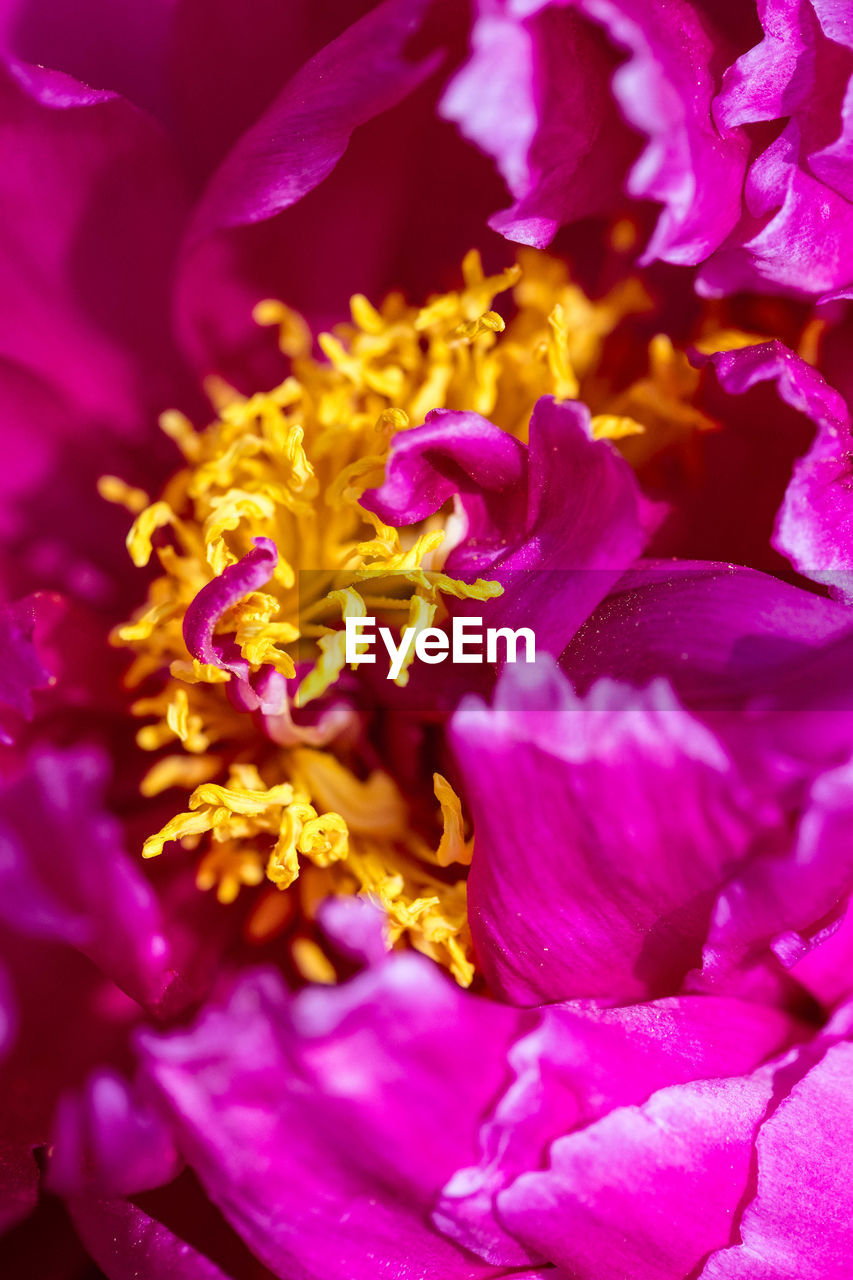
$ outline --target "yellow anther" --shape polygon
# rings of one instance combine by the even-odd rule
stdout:
[[[185,689],[179,687],[174,692],[173,698],[168,707],[166,714],[166,723],[176,737],[185,743],[189,737],[189,710],[188,697]]]
[[[627,416],[608,414],[601,414],[592,416],[591,423],[593,438],[617,440],[644,433],[645,428],[633,418]]]
[[[127,546],[134,564],[138,567],[146,566],[153,552],[152,539],[154,532],[175,522],[175,514],[166,502],[158,501],[142,511],[133,524],[127,536]]]
[[[346,824],[341,816],[330,811],[310,819],[303,825],[298,842],[299,852],[309,857],[317,866],[326,867],[337,861],[345,859],[348,851],[348,832]]]
[[[302,937],[294,940],[292,947],[292,954],[294,962],[301,976],[308,982],[329,985],[334,984],[337,980],[335,968],[316,942],[308,938]]]
[[[200,439],[191,422],[183,414],[176,410],[168,410],[160,415],[159,422],[160,429],[175,443],[188,461],[196,461],[200,455],[201,449]]]
[[[279,348],[284,355],[295,358],[308,356],[311,349],[311,333],[302,316],[278,301],[264,300],[256,304],[253,310],[253,318],[258,325],[266,327],[279,326]]]
[[[148,496],[143,490],[131,486],[119,478],[109,475],[104,475],[96,482],[99,495],[108,502],[122,506],[132,514],[139,515],[151,501]]]
[[[365,296],[361,294],[354,294],[350,300],[350,306],[353,322],[361,328],[366,333],[377,335],[383,333],[384,323],[381,313],[377,311]]]
[[[221,763],[216,757],[204,756],[169,755],[158,760],[147,772],[140,785],[141,794],[146,797],[153,797],[173,787],[180,787],[186,789],[194,788],[200,783],[214,777],[221,767]]]
[[[288,784],[281,784],[261,792],[226,787],[211,783],[205,783],[195,789],[189,800],[189,808],[194,811],[204,805],[222,807],[232,813],[250,816],[257,816],[276,806],[288,805],[293,797],[293,788]]]
[[[441,807],[443,826],[443,832],[436,854],[436,859],[439,865],[445,867],[453,863],[470,864],[473,846],[473,841],[466,841],[464,834],[464,822],[459,798],[449,782],[440,773],[434,773],[433,778],[435,796]]]
[[[201,834],[209,830],[212,824],[210,815],[207,811],[199,813],[179,813],[173,818],[157,833],[147,838],[143,844],[142,857],[148,858],[160,855],[166,844],[172,841],[176,841],[188,836]]]

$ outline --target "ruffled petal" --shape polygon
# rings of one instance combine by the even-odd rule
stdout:
[[[791,849],[754,860],[726,886],[715,905],[708,941],[703,956],[703,976],[711,982],[724,980],[733,966],[762,947],[770,947],[786,967],[792,967],[836,925],[846,909],[853,876],[853,765],[848,764],[819,776],[813,785]]]
[[[772,1098],[772,1076],[761,1072],[757,1076],[684,1084],[661,1090],[642,1106],[618,1108],[591,1126],[552,1144],[549,1170],[524,1175],[498,1197],[498,1209],[509,1230],[537,1252],[581,1280],[682,1280],[713,1250],[729,1243],[733,1213],[748,1188],[755,1132]]]
[[[712,66],[725,42],[710,31],[695,5],[679,0],[584,0],[583,9],[604,25],[614,42],[630,51],[630,59],[614,75],[613,91],[627,119],[650,139],[630,175],[627,188],[634,197],[662,201],[663,210],[642,258],[646,263],[658,260],[689,266],[704,260],[726,237],[740,217],[742,180],[746,169],[749,142],[741,129],[718,131],[710,112],[717,85]]]
[[[450,83],[439,106],[443,116],[457,123],[463,135],[493,157],[516,203],[489,219],[492,228],[513,241],[545,248],[562,225],[590,215],[609,211],[617,201],[623,177],[638,144],[618,117],[609,86],[616,59],[599,32],[577,12],[561,6],[542,4],[520,17],[510,7],[483,0],[473,28],[471,57]]]
[[[798,296],[813,296],[835,291],[853,280],[853,204],[813,176],[801,161],[802,141],[799,123],[793,118],[782,133],[752,164],[744,190],[747,212],[740,235],[728,246],[724,246],[700,272],[697,287],[705,296],[718,296],[745,290],[784,292]]]
[[[451,723],[451,735],[477,837],[469,880],[469,917],[479,962],[493,989],[512,1002],[528,1004],[580,996],[637,999],[677,991],[687,971],[698,961],[716,891],[745,851],[759,824],[778,821],[773,803],[760,804],[743,783],[719,739],[683,710],[664,681],[638,692],[604,680],[579,699],[559,672],[541,660],[535,667],[509,666],[501,676],[491,709],[473,697],[462,704]]]
[[[813,90],[815,63],[815,29],[812,9],[806,0],[758,0],[757,9],[764,32],[762,41],[740,57],[725,71],[720,92],[714,101],[713,116],[723,128],[731,129],[742,124],[774,120],[807,106]]]
[[[851,1128],[851,1079],[853,1075],[853,1044],[841,1043],[830,1047],[823,1058],[795,1085],[760,1130],[757,1140],[757,1186],[740,1224],[741,1242],[714,1254],[702,1272],[702,1280],[818,1280],[846,1280],[853,1241],[847,1154],[853,1135]]]
[[[274,973],[245,975],[224,1007],[208,1009],[191,1029],[160,1036],[140,1034],[140,1054],[178,1132],[180,1147],[211,1197],[253,1251],[278,1275],[346,1279],[382,1270],[425,1278],[440,1275],[474,1277],[490,1273],[428,1227],[427,1214],[443,1181],[474,1156],[478,1121],[507,1078],[506,1052],[520,1025],[512,1011],[461,992],[424,958],[401,954],[339,988],[310,989],[291,999]]]
[[[773,381],[780,399],[815,425],[816,433],[811,449],[795,466],[778,517],[772,543],[801,573],[846,595],[851,589],[845,580],[851,569],[849,530],[851,517],[850,449],[851,438],[849,413],[842,397],[828,385],[822,375],[780,343],[774,342],[711,357],[719,382],[728,393],[738,395],[763,382]]]
[[[665,1086],[746,1073],[786,1046],[797,1034],[797,1025],[781,1012],[731,999],[681,997],[619,1009],[607,1009],[591,1004],[556,1006],[543,1011],[540,1025],[513,1047],[509,1057],[516,1077],[481,1132],[481,1163],[456,1174],[444,1189],[434,1220],[449,1236],[494,1264],[517,1265],[530,1259],[530,1253],[508,1234],[496,1210],[495,1198],[521,1174],[543,1168],[552,1141],[601,1119],[613,1108],[640,1103]]]

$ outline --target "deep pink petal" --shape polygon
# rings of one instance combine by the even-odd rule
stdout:
[[[86,1247],[108,1280],[173,1280],[228,1280],[224,1272],[212,1261],[134,1204],[120,1199],[81,1199],[72,1202],[70,1208],[75,1227]]]
[[[810,1280],[846,1280],[852,1246],[848,1151],[851,1140],[851,1081],[853,1070],[853,1044],[841,1043],[830,1047],[824,1057],[798,1082],[761,1129],[757,1141],[757,1188],[740,1224],[741,1242],[714,1255],[701,1273],[703,1280]]]
[[[664,1086],[749,1072],[769,1056],[785,1048],[797,1031],[796,1024],[780,1012],[735,1000],[706,997],[681,997],[622,1009],[606,1009],[593,1004],[558,1005],[543,1011],[540,1025],[514,1046],[509,1057],[516,1077],[482,1130],[480,1164],[458,1172],[445,1188],[434,1219],[447,1234],[489,1261],[510,1266],[531,1257],[507,1232],[496,1211],[495,1198],[521,1174],[546,1167],[548,1150],[554,1140],[603,1118],[613,1108],[640,1103]]]
[[[545,396],[533,408],[528,451],[478,415],[449,412],[430,414],[424,426],[402,434],[392,449],[384,485],[363,495],[362,502],[384,519],[411,524],[440,507],[452,494],[458,494],[466,522],[465,535],[447,558],[446,571],[468,578],[479,574],[500,582],[505,592],[486,606],[489,626],[526,626],[535,618],[537,645],[557,654],[642,548],[636,479],[628,466],[608,442],[592,440],[588,410],[578,402],[560,402]]]
[[[761,382],[772,381],[781,400],[814,424],[816,432],[810,451],[796,464],[779,513],[772,543],[805,575],[832,588],[844,596],[849,589],[845,579],[851,568],[849,529],[851,515],[850,448],[851,444],[850,417],[843,399],[817,371],[777,341],[713,357],[713,365],[723,388],[731,394],[742,394]]]
[[[51,1190],[66,1197],[82,1195],[115,1196],[131,1195],[160,1186],[172,1180],[181,1168],[171,1130],[138,1083],[131,1084],[114,1070],[100,1069],[92,1073],[82,1090],[63,1093],[54,1122],[48,1171],[48,1184]]]
[[[772,1076],[760,1072],[753,1077],[682,1084],[656,1092],[645,1105],[618,1108],[590,1126],[553,1144],[548,1170],[524,1175],[498,1197],[498,1209],[509,1230],[537,1252],[581,1280],[684,1280],[712,1249],[726,1246],[730,1238],[733,1214],[749,1185],[754,1136],[772,1096]]]
[[[124,850],[117,822],[102,808],[107,769],[102,754],[81,748],[63,754],[42,750],[29,757],[27,774],[7,783],[0,798],[0,840],[3,848],[0,911],[9,926],[27,935],[70,944],[89,956],[109,977],[139,1001],[156,1006],[163,1000],[174,978],[162,917],[153,893],[137,865]]]
[[[710,111],[717,87],[713,66],[722,42],[711,32],[695,6],[683,0],[583,0],[583,10],[604,24],[613,41],[630,51],[629,61],[615,73],[612,89],[627,119],[650,139],[630,175],[627,188],[634,197],[661,201],[664,208],[642,259],[646,262],[658,260],[690,266],[701,261],[721,243],[736,224],[741,210],[741,189],[748,152],[748,139],[740,129],[718,132]]]
[[[521,1005],[586,995],[632,1000],[677,991],[687,970],[698,961],[715,893],[744,852],[759,823],[777,821],[772,803],[763,807],[745,787],[720,740],[680,707],[664,681],[638,691],[603,680],[581,700],[557,671],[541,661],[535,666],[507,666],[499,681],[492,708],[473,698],[462,703],[451,724],[452,741],[477,835],[469,882],[469,915],[479,962],[491,986],[504,997]]]
[[[411,61],[405,55],[406,44],[420,29],[430,0],[385,0],[320,52],[293,79],[254,127],[242,136],[212,180],[195,215],[193,236],[201,238],[216,230],[266,219],[297,202],[327,176],[343,153],[355,128],[395,105],[412,91],[433,68],[435,63]]]
[[[786,967],[792,967],[836,924],[846,909],[853,877],[853,766],[847,764],[819,776],[812,787],[791,848],[752,861],[725,888],[717,901],[703,958],[703,975],[710,981],[718,981],[745,956],[769,945]]]
[[[142,1056],[178,1131],[181,1148],[213,1200],[252,1249],[278,1276],[348,1280],[383,1269],[422,1278],[444,1275],[475,1277],[489,1272],[428,1227],[427,1214],[443,1181],[475,1155],[478,1120],[507,1077],[506,1052],[519,1023],[509,1011],[461,992],[425,959],[402,955],[338,988],[310,989],[290,1000],[275,974],[246,974],[225,1008],[210,1008],[189,1031],[140,1038]]]
[[[440,108],[445,117],[458,123],[461,133],[493,157],[516,203],[490,218],[490,226],[511,240],[544,248],[562,225],[593,214],[607,212],[618,202],[623,176],[637,150],[637,142],[619,118],[609,86],[616,60],[601,33],[579,13],[558,5],[537,5],[529,15],[519,17],[507,6],[484,0],[473,28],[471,57],[446,90]]]

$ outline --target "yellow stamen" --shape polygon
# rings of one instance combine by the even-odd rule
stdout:
[[[358,717],[343,699],[328,728],[290,713],[335,692],[347,666],[342,620],[377,615],[393,628],[420,631],[446,618],[448,597],[490,601],[502,588],[486,579],[467,584],[441,571],[454,537],[454,518],[442,512],[412,531],[391,528],[360,504],[365,489],[380,484],[392,440],[437,408],[476,410],[522,441],[538,397],[581,398],[591,407],[594,438],[612,440],[638,466],[676,438],[714,425],[695,404],[700,375],[662,334],[651,341],[647,369],[631,384],[609,371],[608,345],[615,330],[652,304],[638,280],[628,280],[593,302],[571,281],[565,265],[533,250],[521,250],[518,263],[489,277],[474,250],[463,261],[461,288],[413,308],[395,294],[378,306],[359,294],[351,299],[351,321],[316,339],[323,358],[312,357],[312,336],[303,319],[281,302],[263,301],[254,309],[257,323],[277,328],[280,349],[290,360],[290,374],[272,391],[244,397],[217,377],[204,383],[217,417],[203,432],[174,410],[161,416],[161,426],[186,459],[156,501],[112,476],[101,479],[100,492],[135,515],[127,543],[134,564],[160,563],[145,604],[112,638],[133,652],[128,686],[151,682],[132,709],[151,720],[138,731],[145,750],[169,749],[142,781],[147,797],[177,786],[190,793],[182,811],[144,842],[143,856],[158,856],[171,841],[199,851],[196,882],[226,902],[267,880],[248,916],[247,937],[262,940],[313,912],[328,893],[364,893],[385,910],[390,944],[408,942],[445,965],[463,985],[474,977],[464,877],[473,852],[458,797],[443,776],[435,774],[434,840],[416,829],[409,801],[386,771],[365,772],[351,761],[348,735]],[[235,707],[231,674],[188,653],[182,634],[187,609],[203,587],[250,551],[259,535],[274,540],[279,560],[269,582],[242,597],[216,624],[216,634],[232,640],[253,677],[271,668],[287,679],[301,677],[279,714],[256,719]],[[333,981],[334,971],[311,939],[299,936],[293,944],[294,964],[310,980]],[[719,316],[708,339],[731,347],[759,339],[726,329]],[[613,242],[623,249],[636,229],[614,225]],[[511,289],[514,310],[507,322],[498,297]],[[396,681],[405,685],[413,655],[411,645]]]

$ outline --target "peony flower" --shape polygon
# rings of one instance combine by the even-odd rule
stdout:
[[[847,332],[836,316],[757,296],[707,304],[695,296],[770,280],[810,297],[837,286],[757,272],[741,204],[763,162],[748,128],[776,73],[739,16],[680,4],[489,7],[475,20],[468,62],[464,11],[424,0],[387,0],[333,14],[264,4],[79,15],[13,5],[2,21],[10,232],[3,247],[9,313],[0,381],[6,449],[0,695],[0,1065],[7,1102],[0,1130],[0,1256],[9,1275],[218,1278],[655,1276],[844,1276],[850,1243],[842,1160],[849,1108],[851,697],[849,408],[835,381]],[[392,638],[481,616],[492,626],[535,630],[537,662],[430,666],[403,649],[397,675],[347,656],[345,622],[374,616]],[[514,252],[483,229],[496,197],[486,165],[439,112],[497,158],[517,203],[493,224],[507,238],[543,244],[568,220],[595,215],[570,253]],[[661,204],[645,257],[701,268],[697,274],[632,273],[623,191]],[[789,115],[818,39],[802,10],[803,56],[783,61]]]

